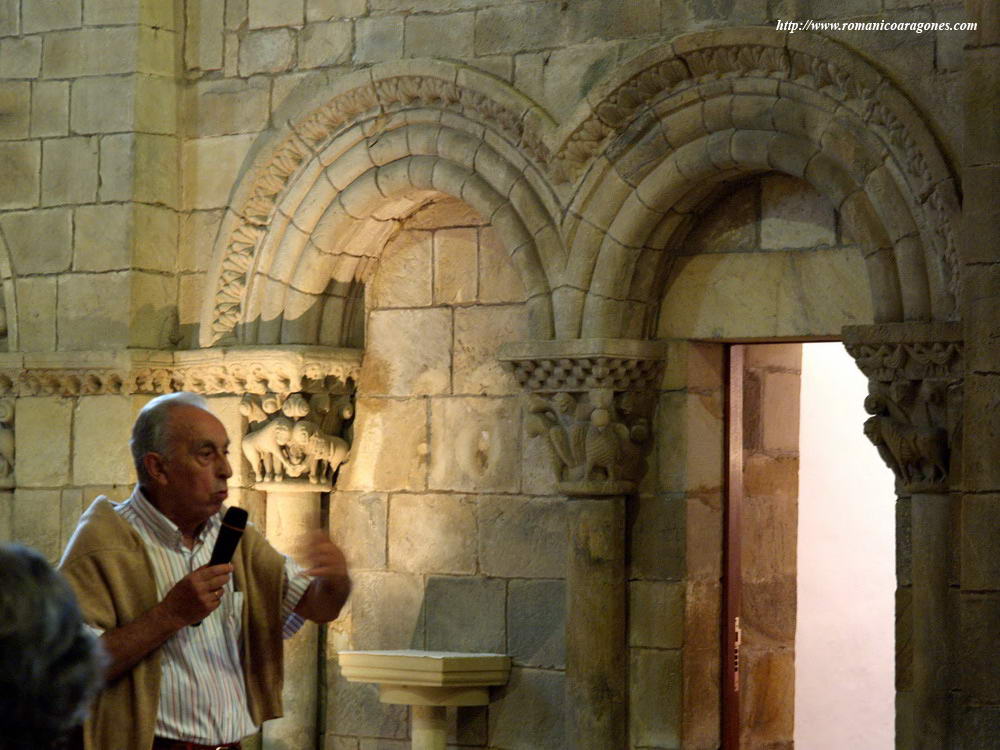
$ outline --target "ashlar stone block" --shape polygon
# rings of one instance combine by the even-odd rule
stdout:
[[[496,492],[516,492],[520,484],[520,413],[513,398],[490,398],[460,397],[433,400],[431,412],[431,446],[429,476],[429,486],[434,489],[448,489],[456,491]]]
[[[30,117],[30,83],[21,81],[6,81],[0,83],[0,139],[14,140],[28,137]]]
[[[58,319],[57,323],[58,339],[64,348],[78,350],[94,350],[118,348],[129,343],[130,315],[130,279],[128,273],[114,272],[100,275],[80,274],[71,274],[60,276],[58,286]]]
[[[295,35],[289,28],[255,31],[248,34],[239,47],[239,69],[241,77],[262,73],[278,73],[287,70],[292,64],[295,53]]]
[[[225,0],[202,0],[197,3],[186,3],[188,33],[186,37],[184,64],[190,69],[217,70],[223,66],[223,29],[226,6]]]
[[[13,494],[12,523],[12,537],[20,543],[33,547],[43,554],[50,563],[55,564],[61,555],[60,493],[58,489],[35,490],[18,487]]]
[[[477,233],[474,228],[441,230],[434,233],[434,299],[439,304],[451,304],[475,301],[477,293]]]
[[[420,231],[403,231],[387,243],[379,257],[377,270],[373,281],[369,287],[373,308],[408,307],[429,306],[432,302],[432,233]]]
[[[354,53],[354,63],[370,63],[401,58],[403,53],[403,26],[402,19],[398,16],[382,16],[357,19],[355,26],[355,37],[357,42]]]
[[[354,587],[351,598],[352,648],[363,650],[425,648],[424,625],[424,588],[421,576],[394,572],[361,572],[354,576]]]
[[[486,575],[514,578],[563,578],[566,574],[566,549],[568,533],[565,504],[562,500],[504,496],[485,496],[480,498],[478,513],[479,555],[480,571]]]
[[[537,750],[541,748],[559,750],[565,747],[564,712],[565,677],[561,672],[513,667],[507,685],[495,690],[489,713],[489,742],[490,746],[508,748],[512,750]]]
[[[41,146],[39,142],[14,142],[0,143],[0,172],[6,176],[0,183],[0,208],[26,208],[38,205],[40,180]]]
[[[630,650],[629,689],[629,713],[630,735],[637,746],[642,747],[681,748],[681,713],[682,679],[681,654],[679,650],[655,650],[634,648]]]
[[[515,665],[562,669],[565,665],[566,586],[563,580],[512,580],[508,585],[507,618],[508,650]]]
[[[421,399],[398,400],[381,398],[359,398],[356,405],[355,440],[349,461],[342,466],[338,486],[345,490],[422,490],[426,489],[427,423],[427,406]]]
[[[450,390],[451,362],[452,314],[450,310],[436,309],[376,310],[371,313],[368,324],[369,343],[362,366],[359,387],[365,393],[398,396],[443,394]]]
[[[18,78],[26,78],[33,79],[38,77],[40,71],[42,46],[40,37],[27,37],[23,38],[8,38],[0,40],[0,77],[7,79]]]
[[[260,131],[267,127],[269,115],[270,81],[260,76],[244,80],[208,80],[192,85],[188,106],[192,112],[193,134],[197,136],[217,136]]]
[[[662,581],[630,581],[629,586],[629,646],[661,648],[680,648],[683,643],[684,629],[685,588],[683,583],[677,583]]]
[[[88,271],[126,270],[130,267],[131,207],[127,204],[106,204],[78,207],[75,212],[73,270]]]
[[[471,498],[459,495],[417,495],[395,494],[389,499],[388,530],[388,564],[391,569],[410,572],[466,574],[475,573],[477,565],[477,543],[476,502]]]
[[[527,315],[523,305],[482,306],[456,309],[454,323],[453,392],[457,394],[494,395],[514,395],[520,393],[520,388],[510,373],[504,370],[497,358],[498,347],[503,342],[523,340],[529,338]]]
[[[408,710],[406,706],[380,703],[377,685],[367,683],[352,683],[343,678],[335,664],[331,664],[327,709],[328,723],[339,733],[353,735],[406,738],[408,730]],[[345,746],[353,750],[357,748],[356,740],[350,740],[356,744]],[[334,748],[340,750],[340,745],[334,744]]]
[[[15,271],[19,275],[37,273],[51,273],[69,270],[72,254],[72,210],[64,208],[56,208],[5,214],[0,218],[0,222]]]
[[[69,483],[71,432],[73,401],[52,397],[23,397],[17,401],[17,452],[16,475],[19,487],[57,487]]]
[[[186,141],[183,146],[184,174],[184,202],[186,207],[194,209],[213,209],[225,206],[230,193],[242,170],[246,156],[257,137],[253,134],[198,138]]]
[[[961,571],[963,588],[981,590],[1000,590],[1000,495],[970,495],[962,497],[962,530]]]
[[[249,0],[248,7],[249,28],[255,29],[285,26],[291,26],[302,25],[304,16],[304,0],[285,0],[277,4],[271,0]]]
[[[528,4],[512,3],[481,10],[476,14],[475,37],[475,52],[477,56],[508,53],[512,54],[557,46],[564,32],[559,5],[545,3]]]
[[[777,175],[761,179],[761,201],[762,211],[760,227],[760,243],[762,248],[774,249],[783,248],[807,248],[819,245],[833,245],[836,241],[836,220],[834,207],[807,184],[795,178]]]
[[[104,484],[126,484],[134,479],[135,475],[128,442],[132,424],[142,404],[136,404],[130,396],[103,395],[80,397],[74,415],[73,465],[73,479],[77,485]]]
[[[47,0],[43,2],[22,2],[21,14],[22,32],[28,34],[60,29],[78,28],[81,24],[82,13],[81,0]]]
[[[69,131],[69,92],[70,84],[65,81],[36,81],[33,86],[30,133],[33,137],[56,136],[66,136]]]
[[[333,18],[350,18],[363,15],[367,12],[367,0],[306,0],[306,22],[323,21]]]
[[[98,140],[94,138],[71,137],[71,138],[50,139],[43,141],[42,161],[42,204],[50,206],[77,203],[88,203],[96,200],[98,184]]]
[[[474,12],[457,12],[448,14],[445,21],[440,15],[409,15],[405,17],[404,47],[406,57],[430,57],[439,56],[442,49],[447,49],[449,57],[467,59],[473,57],[474,21]]]
[[[478,300],[483,303],[521,302],[526,298],[525,289],[514,261],[507,253],[498,234],[494,228],[489,226],[480,228],[479,237],[479,287]]]
[[[100,177],[99,200],[103,202],[130,200],[134,197],[132,191],[134,182],[135,134],[127,133],[100,137]]]
[[[331,494],[330,509],[330,528],[331,536],[344,552],[350,570],[380,569],[386,566],[387,525],[388,515],[387,511],[388,499],[385,493],[338,492]]]
[[[135,72],[137,68],[138,33],[135,27],[119,27],[91,28],[54,32],[44,36],[42,73],[46,78],[71,78],[95,75],[108,75]]]
[[[169,347],[171,338],[177,334],[176,283],[172,277],[157,273],[133,271],[131,277],[129,336],[129,345],[133,347],[159,349]]]
[[[19,12],[20,0],[0,0],[0,35],[7,36],[17,34],[20,26],[20,16]]]
[[[53,276],[37,276],[16,279],[16,285],[19,314],[18,326],[19,346],[22,350],[36,352],[55,350],[56,338],[56,320],[57,278]]]
[[[179,200],[179,187],[178,165],[180,157],[178,139],[170,136],[137,133],[134,138],[134,197],[137,201],[154,204],[161,204],[177,208]],[[102,171],[104,165],[102,157]]]
[[[669,497],[640,495],[628,509],[630,530],[630,578],[657,580],[681,580],[685,570],[685,500],[681,497]]]
[[[136,77],[99,77],[78,79],[72,83],[72,101],[71,122],[74,132],[82,134],[120,132],[132,130],[134,122],[135,90],[137,83]]]
[[[430,650],[482,653],[505,653],[506,639],[505,618],[506,596],[506,583],[501,580],[470,576],[458,577],[431,576],[427,580],[424,603],[426,615],[426,647]]]
[[[352,28],[349,21],[333,21],[329,22],[308,24],[301,32],[299,38],[299,68],[312,68],[349,63],[352,55]]]

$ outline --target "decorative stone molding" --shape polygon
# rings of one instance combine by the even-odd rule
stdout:
[[[345,394],[333,396],[327,393],[310,393],[297,392],[289,394],[244,394],[239,410],[247,419],[250,428],[242,441],[242,450],[253,470],[257,488],[286,492],[297,490],[319,492],[331,491],[338,467],[348,458],[354,410],[353,398]]]
[[[953,459],[959,440],[963,372],[961,331],[956,324],[903,324],[844,328],[845,346],[869,381],[869,395],[865,401],[865,409],[871,416],[864,424],[865,434],[878,449],[883,459],[896,475],[897,492],[904,493],[946,493],[953,482],[952,467],[959,464]]]
[[[188,389],[206,395],[256,393],[276,393],[285,395],[297,391],[345,393],[360,371],[361,350],[290,346],[286,347],[220,348],[172,352],[133,350],[121,352],[78,352],[0,355],[0,396],[56,396],[158,394]]]
[[[545,438],[559,491],[571,496],[621,495],[633,492],[645,469],[644,458],[648,445],[655,390],[659,384],[665,357],[664,349],[655,342],[632,340],[576,340],[508,343],[501,347],[500,359],[510,369],[528,394],[527,432],[530,436]]]

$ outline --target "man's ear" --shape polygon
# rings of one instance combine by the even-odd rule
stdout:
[[[153,482],[159,485],[164,485],[167,483],[166,470],[166,461],[162,455],[154,452],[149,452],[144,455],[142,459],[147,475],[151,478]]]

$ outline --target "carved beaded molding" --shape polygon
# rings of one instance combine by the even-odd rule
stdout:
[[[312,391],[345,392],[356,379],[360,369],[361,351],[348,349],[331,350],[306,347],[284,347],[280,348],[222,348],[170,353],[131,351],[124,355],[94,353],[66,354],[58,365],[55,361],[42,362],[17,355],[4,355],[0,363],[0,396],[64,396],[131,394],[158,394],[181,390],[188,390],[208,395],[254,393],[272,393],[285,394],[306,390]]]

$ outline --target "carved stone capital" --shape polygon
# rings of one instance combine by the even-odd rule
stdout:
[[[545,440],[559,491],[567,495],[585,497],[628,494],[635,491],[638,481],[644,473],[655,390],[659,384],[665,358],[665,349],[655,342],[631,340],[578,340],[509,343],[501,347],[500,359],[508,367],[528,394],[528,434]]]
[[[253,469],[256,489],[284,492],[331,492],[339,466],[347,460],[351,447],[354,412],[353,395],[341,394],[295,392],[290,394],[269,392],[262,394],[246,393],[240,403],[240,411],[247,420],[248,430],[241,443],[243,453]]]
[[[845,346],[869,381],[869,394],[865,401],[866,411],[872,415],[865,423],[864,430],[896,477],[897,491],[904,494],[948,492],[953,480],[952,467],[959,464],[954,459],[960,439],[960,425],[963,372],[963,349],[960,326],[948,323],[899,323],[844,328]]]

